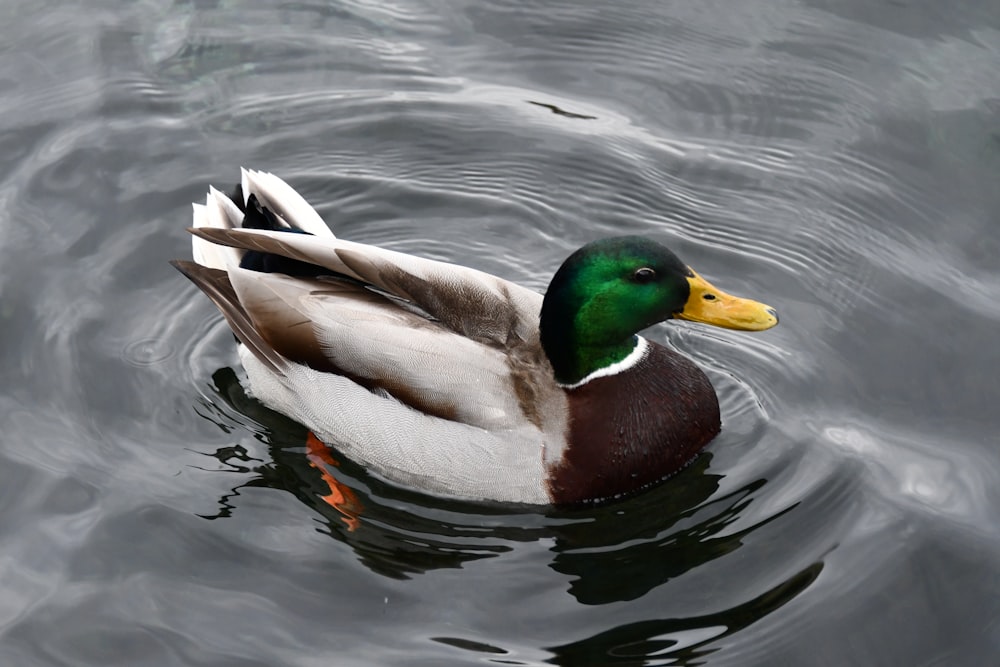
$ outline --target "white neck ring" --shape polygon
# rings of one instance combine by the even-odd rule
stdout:
[[[564,389],[575,389],[580,387],[597,378],[615,375],[630,369],[642,360],[648,351],[649,343],[642,336],[637,336],[637,344],[629,354],[619,361],[598,369],[587,375],[576,383],[568,384],[558,384]]]

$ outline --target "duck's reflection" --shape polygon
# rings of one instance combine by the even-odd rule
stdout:
[[[717,640],[743,629],[787,604],[810,586],[818,577],[824,566],[820,561],[805,568],[758,596],[737,606],[707,615],[678,618],[651,619],[621,625],[580,640],[547,649],[552,653],[551,663],[576,667],[620,665],[639,666],[656,664],[683,665],[706,665],[706,656],[716,651]]]
[[[560,526],[552,568],[574,577],[569,590],[581,603],[593,605],[637,599],[656,587],[696,567],[732,552],[741,546],[746,535],[781,516],[784,512],[773,515],[763,521],[736,532],[726,532],[727,527],[738,519],[764,481],[758,480],[735,491],[709,501],[718,486],[719,476],[705,473],[712,455],[706,453],[695,464],[668,483],[631,501],[589,511],[593,521]]]

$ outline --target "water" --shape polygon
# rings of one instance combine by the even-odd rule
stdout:
[[[267,4],[102,1],[82,7],[12,1],[4,10],[0,89],[0,342],[0,663],[7,665],[441,665],[477,663],[591,665],[983,665],[1000,655],[1000,423],[995,410],[1000,353],[1000,235],[1000,13],[994,3],[745,2],[368,1]],[[347,460],[332,472],[355,491],[364,509],[356,524],[320,499],[327,489],[305,456],[303,428],[245,399],[231,339],[214,308],[165,262],[189,254],[189,203],[237,179],[239,165],[275,171],[300,190],[343,237],[476,266],[540,290],[569,251],[603,234],[642,233],[662,240],[718,287],[772,303],[783,316],[779,328],[755,336],[675,323],[650,330],[705,366],[723,402],[724,432],[693,467],[660,488],[608,507],[561,511],[452,502],[387,485]]]

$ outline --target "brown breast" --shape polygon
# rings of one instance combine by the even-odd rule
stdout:
[[[595,379],[576,389],[567,390],[569,413],[568,445],[561,460],[549,469],[549,488],[555,503],[568,504],[609,498],[635,491],[666,478],[684,467],[720,431],[720,414],[716,394],[706,375],[693,362],[652,341],[644,358],[632,368],[616,375]]]

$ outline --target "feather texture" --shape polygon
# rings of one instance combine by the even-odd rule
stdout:
[[[204,205],[195,205],[193,262],[174,264],[214,301],[242,344],[240,356],[248,375],[250,390],[259,400],[309,426],[317,436],[355,456],[389,479],[450,495],[532,503],[549,502],[544,473],[565,437],[567,405],[539,344],[537,321],[542,299],[540,294],[477,270],[338,239],[300,195],[274,175],[244,170],[239,204],[212,187]],[[329,276],[302,277],[244,269],[238,265],[247,250],[282,256],[329,270]],[[243,212],[251,196],[275,215],[282,229],[240,229]],[[539,411],[538,402],[545,401],[549,408]]]

